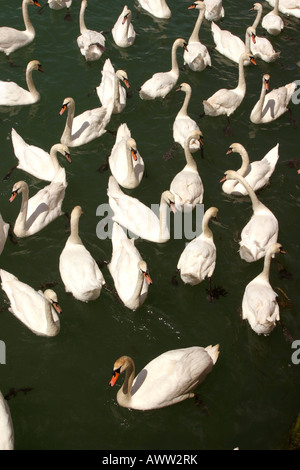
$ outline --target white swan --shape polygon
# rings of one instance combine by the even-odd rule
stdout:
[[[185,284],[196,285],[202,282],[206,278],[211,279],[215,269],[216,261],[216,248],[213,237],[213,233],[209,227],[209,222],[211,218],[216,218],[219,210],[215,207],[210,207],[205,213],[202,222],[202,230],[201,234],[188,243],[181,254],[177,266],[177,268],[180,272],[181,279]]]
[[[87,6],[87,0],[82,0],[80,9],[79,18],[80,36],[77,37],[77,43],[80,50],[81,54],[85,57],[86,61],[94,61],[100,59],[100,58],[105,50],[105,38],[102,32],[98,32],[87,28],[86,26],[84,17]]]
[[[102,71],[101,70],[102,77],[101,81],[98,87],[96,87],[96,91],[102,106],[107,106],[111,99],[113,99],[114,105],[112,113],[114,114],[119,113],[125,108],[127,100],[127,95],[126,90],[121,84],[123,82],[127,89],[130,87],[126,71],[120,69],[115,72],[114,68],[109,58],[105,62]]]
[[[254,57],[258,57],[264,61],[268,63],[273,62],[280,57],[280,52],[275,52],[275,51],[271,43],[267,38],[263,37],[259,37],[256,34],[255,38],[255,43],[252,41],[250,45],[250,49]],[[262,12],[263,11],[261,3],[254,3],[250,11],[257,11],[256,18],[252,26],[255,30],[255,35],[256,33],[256,29],[259,24],[261,20]]]
[[[117,394],[117,400],[119,405],[124,407],[141,410],[147,410],[156,409],[172,405],[186,399],[195,397],[194,391],[199,384],[202,383],[217,361],[219,353],[219,344],[213,346],[209,346],[205,348],[197,346],[167,351],[154,359],[145,366],[135,378],[135,365],[133,359],[127,356],[122,356],[114,363],[113,370],[113,376],[110,382],[111,387],[114,385],[118,377],[122,372],[126,371],[124,383]]]
[[[28,11],[28,5],[35,5],[40,7],[38,1],[34,0],[23,0],[22,5],[22,12],[25,29],[23,32],[14,28],[4,26],[0,27],[0,51],[5,53],[6,56],[9,60],[9,55],[16,50],[25,46],[33,41],[35,37],[35,30],[31,22]]]
[[[206,6],[205,15],[206,20],[211,21],[218,21],[222,18],[224,18],[225,14],[224,8],[222,4],[222,0],[204,0],[205,6]]]
[[[147,298],[149,285],[153,284],[148,271],[147,263],[142,258],[134,243],[134,239],[129,239],[121,226],[114,222],[112,232],[112,257],[110,262],[108,268],[113,279],[115,288],[121,300],[128,309],[135,310],[141,306]]]
[[[171,11],[166,2],[166,0],[137,0],[139,5],[146,11],[152,15],[153,16],[160,19],[167,19],[171,18],[172,14]]]
[[[185,94],[185,98],[182,106],[176,116],[173,125],[173,138],[175,142],[180,144],[184,150],[186,140],[188,135],[193,131],[200,131],[198,124],[188,114],[188,108],[191,98],[192,93],[192,89],[190,85],[186,83],[182,83],[176,91],[183,91]],[[190,151],[193,152],[197,151],[200,147],[200,142],[197,138],[197,140],[190,140]]]
[[[177,48],[182,47],[187,51],[187,44],[185,40],[181,38],[177,38],[174,42],[172,46],[171,55],[171,60],[172,68],[167,72],[160,72],[156,73],[149,79],[144,83],[140,89],[139,94],[140,98],[144,100],[151,100],[157,98],[164,98],[173,88],[176,84],[178,80],[180,71],[177,60]]]
[[[262,87],[260,97],[250,113],[250,121],[256,124],[265,123],[271,122],[277,119],[288,110],[288,106],[290,101],[297,86],[296,82],[292,82],[278,88],[274,89],[270,92],[266,94],[269,89],[270,74],[264,74],[262,78]]]
[[[272,11],[271,11],[263,17],[261,24],[264,29],[270,34],[274,36],[275,36],[279,35],[284,28],[284,23],[280,15],[279,14],[279,10],[278,6],[279,4],[279,0],[275,0],[274,7]]]
[[[275,169],[279,156],[279,144],[278,144],[268,151],[266,155],[261,160],[255,161],[250,163],[249,156],[247,151],[244,146],[238,143],[232,143],[226,153],[227,156],[233,152],[239,153],[242,159],[242,166],[236,171],[245,178],[255,192],[262,188],[269,183],[269,180]],[[221,187],[223,191],[228,194],[232,194],[237,196],[248,195],[246,188],[236,180],[226,180]]]
[[[227,115],[228,118],[240,105],[244,98],[246,91],[246,83],[244,69],[244,63],[248,58],[255,66],[256,63],[253,57],[247,53],[243,53],[240,57],[239,64],[239,75],[237,87],[233,89],[220,89],[207,99],[203,101],[204,111],[205,114],[211,116]]]
[[[4,221],[1,214],[0,215],[0,254],[2,253],[6,242],[9,231],[10,225]]]
[[[188,51],[185,50],[183,56],[184,64],[187,64],[190,69],[194,71],[203,71],[207,66],[211,66],[211,59],[210,55],[206,46],[200,42],[199,36],[199,32],[204,18],[205,10],[205,3],[202,1],[195,1],[188,9],[198,9],[199,11],[198,17],[196,22],[192,33],[188,41]]]
[[[84,245],[79,235],[79,219],[83,212],[81,206],[76,206],[72,209],[70,224],[71,233],[66,242],[65,246],[60,255],[59,262],[59,267],[60,275],[65,287],[66,292],[71,292],[76,299],[85,302],[97,299],[101,293],[102,287],[105,283],[104,277],[96,262]]]
[[[143,239],[159,243],[167,242],[170,238],[170,233],[168,225],[168,220],[167,211],[169,205],[174,213],[176,210],[174,205],[175,201],[173,194],[169,191],[162,192],[158,217],[152,210],[137,199],[123,193],[114,177],[110,175],[107,193],[109,197],[109,204],[114,214],[112,219],[127,229],[133,234]]]
[[[244,53],[251,54],[250,47],[250,42],[255,43],[255,39],[256,35],[255,30],[252,26],[247,27],[245,35],[245,43],[237,36],[227,30],[222,30],[216,23],[212,22],[211,25],[211,30],[213,37],[214,42],[216,47],[215,48],[219,53],[236,63],[239,63],[240,56]],[[245,61],[245,65],[249,65],[250,62],[248,57]]]
[[[51,183],[39,191],[29,199],[29,191],[27,183],[23,181],[15,183],[12,190],[12,194],[9,200],[11,202],[15,199],[18,194],[22,193],[22,201],[20,211],[14,225],[14,232],[17,237],[26,237],[34,234],[38,232],[58,217],[63,214],[61,208],[64,197],[67,184],[65,178],[65,172],[62,167]]]
[[[124,123],[119,126],[117,133],[115,142],[108,160],[111,172],[117,181],[119,185],[125,188],[130,189],[136,188],[141,182],[144,172],[144,162],[137,148],[136,141],[131,137],[131,133],[126,123]]]
[[[0,268],[1,286],[9,300],[10,304],[9,311],[19,320],[28,327],[31,331],[40,336],[56,336],[60,330],[60,321],[58,316],[62,311],[58,303],[57,295],[52,289],[48,289],[44,292],[35,290],[30,286],[22,282],[14,275]]]
[[[25,89],[18,85],[17,83],[8,81],[0,81],[0,106],[14,106],[27,105],[35,103],[40,100],[40,94],[36,88],[32,76],[32,71],[37,70],[43,72],[42,66],[38,60],[33,60],[28,63],[26,70],[26,81],[28,90]]]
[[[196,130],[191,133],[187,137],[184,150],[185,154],[186,164],[182,171],[179,172],[173,179],[170,185],[170,191],[174,194],[175,200],[175,206],[177,210],[188,212],[192,211],[197,204],[201,204],[203,201],[204,190],[202,181],[197,169],[197,165],[189,149],[190,143],[193,139],[201,141],[203,136],[201,130]]]
[[[107,124],[110,122],[113,106],[113,100],[110,101],[107,106],[104,106],[85,111],[74,118],[75,110],[75,102],[73,98],[69,97],[64,99],[61,109],[59,113],[61,116],[66,110],[68,111],[67,118],[64,130],[60,140],[62,144],[66,145],[69,147],[75,147],[83,145],[99,137],[105,133]]]
[[[8,404],[0,390],[0,450],[14,450],[14,431],[13,424],[10,411]]]
[[[252,329],[258,334],[269,335],[276,325],[276,321],[280,321],[279,306],[276,299],[277,295],[275,291],[271,287],[269,279],[271,259],[276,253],[285,253],[282,249],[282,245],[279,243],[274,243],[269,248],[265,255],[263,271],[248,284],[245,289],[242,302],[242,318],[248,321]]]
[[[130,9],[125,5],[121,13],[113,27],[111,31],[114,40],[117,46],[122,47],[120,48],[125,48],[129,47],[133,45],[135,41],[136,35],[132,22],[131,23],[132,17],[132,13]]]
[[[267,208],[258,198],[252,188],[243,177],[233,170],[227,170],[224,177],[221,181],[228,179],[236,179],[243,184],[247,191],[251,200],[252,204],[253,213],[249,221],[243,229],[241,233],[241,239],[239,243],[240,247],[239,249],[240,257],[247,262],[253,262],[265,256],[266,253],[270,245],[277,242],[278,232],[279,228],[277,219],[270,209]]]
[[[15,155],[18,160],[17,168],[22,170],[42,180],[49,181],[51,182],[62,168],[58,162],[57,155],[59,153],[65,157],[69,163],[71,163],[70,152],[67,146],[59,143],[52,146],[49,153],[38,147],[27,143],[24,140],[17,132],[14,128],[12,128],[11,137],[13,147]]]
[[[279,11],[284,14],[288,16],[294,16],[300,18],[300,0],[280,0],[278,7]],[[275,5],[276,0],[266,0],[273,8]]]

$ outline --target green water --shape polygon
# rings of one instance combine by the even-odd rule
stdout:
[[[147,263],[153,283],[144,306],[134,312],[127,309],[106,289],[96,301],[85,304],[66,294],[59,274],[58,260],[69,233],[67,219],[61,216],[36,235],[21,239],[16,246],[8,239],[1,257],[1,267],[36,289],[43,283],[57,281],[55,288],[62,309],[60,334],[53,338],[37,337],[6,310],[0,312],[0,339],[6,343],[6,364],[0,367],[0,389],[4,395],[11,389],[32,388],[25,396],[21,391],[9,401],[14,427],[16,449],[166,449],[170,450],[241,449],[282,449],[291,425],[299,411],[300,366],[291,362],[292,349],[279,324],[268,338],[257,336],[241,318],[241,304],[245,286],[262,270],[263,260],[248,265],[240,259],[238,252],[239,233],[252,215],[251,203],[247,197],[238,199],[224,194],[219,183],[225,170],[239,168],[241,158],[236,154],[225,156],[231,142],[240,142],[247,148],[251,160],[260,159],[279,142],[280,157],[269,186],[259,192],[259,199],[274,212],[279,222],[279,240],[287,251],[271,265],[270,281],[282,301],[281,321],[295,340],[300,339],[299,296],[299,176],[299,141],[300,107],[291,103],[291,109],[299,127],[291,125],[288,112],[273,123],[259,126],[250,122],[249,115],[260,94],[262,73],[271,74],[271,89],[299,79],[299,19],[284,17],[285,29],[278,37],[268,37],[282,57],[270,65],[257,59],[257,67],[246,68],[247,93],[244,100],[230,120],[234,136],[224,136],[224,118],[199,117],[203,110],[202,101],[221,87],[235,88],[237,80],[237,66],[212,49],[214,45],[208,21],[203,23],[199,37],[211,52],[212,67],[200,73],[181,69],[179,83],[188,82],[193,90],[188,112],[199,124],[204,136],[204,159],[195,154],[203,183],[205,209],[213,205],[219,208],[218,222],[211,224],[217,249],[217,263],[212,284],[222,286],[227,293],[211,303],[206,298],[207,282],[194,287],[184,285],[179,278],[177,287],[170,282],[187,239],[172,239],[161,245],[140,240],[135,243]],[[126,69],[129,78],[131,96],[123,112],[112,117],[108,128],[114,132],[122,122],[126,122],[145,162],[147,174],[137,189],[128,192],[149,205],[158,203],[161,195],[184,164],[184,152],[178,147],[172,159],[166,161],[163,156],[173,144],[172,125],[183,100],[183,94],[172,91],[165,101],[144,102],[139,98],[138,87],[155,72],[170,69],[170,48],[177,37],[189,38],[198,14],[188,8],[190,1],[167,1],[173,13],[171,20],[160,21],[138,11],[134,1],[126,2],[133,12],[133,23],[137,34],[135,44],[126,50],[115,46],[110,32],[106,37],[107,50],[99,61],[87,64],[77,48],[79,1],[73,0],[70,22],[64,21],[65,12],[30,7],[30,15],[36,30],[34,43],[11,55],[17,67],[10,67],[2,53],[0,57],[0,80],[11,80],[25,86],[25,67],[30,60],[39,59],[45,72],[33,74],[42,98],[36,105],[0,110],[0,178],[16,163],[10,138],[12,126],[29,143],[47,150],[60,139],[65,123],[65,115],[60,116],[59,111],[65,97],[72,96],[76,102],[76,114],[100,105],[94,89],[100,82],[103,63],[108,56],[116,69]],[[196,345],[204,346],[220,343],[220,356],[212,372],[197,390],[209,413],[189,400],[165,409],[142,412],[121,408],[116,401],[116,394],[123,380],[122,376],[113,389],[108,386],[114,361],[123,354],[134,357],[137,372],[154,357],[168,350]],[[80,237],[96,260],[109,260],[111,256],[111,240],[98,240],[96,228],[100,218],[96,216],[97,207],[108,202],[106,191],[110,173],[97,171],[109,155],[115,139],[113,134],[107,133],[89,144],[71,150],[72,165],[62,162],[67,172],[68,185],[62,209],[70,213],[75,205],[81,205],[84,212],[80,220]],[[13,183],[22,179],[28,183],[32,195],[46,183],[16,169],[9,179],[1,182],[0,210],[4,220],[13,224],[21,207],[19,198],[10,204],[9,199]],[[124,2],[117,0],[113,2],[89,0],[85,21],[90,29],[109,31],[123,9]],[[251,1],[224,1],[225,18],[219,25],[244,39],[245,29],[255,20]],[[1,14],[0,24],[23,29],[20,2],[0,0]],[[113,287],[112,279],[104,265],[103,273],[108,284]],[[1,290],[0,297],[1,306],[7,306],[7,299]],[[182,52],[178,51],[179,66],[183,65]],[[271,10],[267,2],[263,2],[264,12]],[[283,277],[280,268],[285,268],[287,275]],[[295,166],[286,162],[298,159]],[[256,33],[264,35],[260,26]]]

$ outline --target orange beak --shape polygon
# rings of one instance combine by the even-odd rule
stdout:
[[[146,281],[148,285],[151,285],[152,283],[152,281],[148,272],[145,272],[143,273]]]
[[[57,302],[52,302],[52,304],[55,310],[58,314],[61,314],[62,312],[62,310],[60,306]]]
[[[128,89],[130,86],[129,82],[125,77],[123,81],[125,85]]]
[[[17,191],[13,191],[9,200],[9,202],[13,202],[13,201],[16,197],[18,194],[18,192]]]
[[[232,150],[231,149],[228,149],[227,153],[226,151],[226,155],[230,154],[231,152],[232,154]]]
[[[251,37],[252,39],[252,41],[255,45],[256,43],[255,34],[252,33]]]
[[[136,151],[132,149],[131,151],[132,157],[134,161],[137,161],[137,152]]]
[[[68,162],[71,163],[72,161],[70,157],[70,154],[66,153],[65,152],[65,156]]]
[[[265,80],[264,83],[265,90],[268,91],[269,89],[269,82]]]
[[[34,5],[35,5],[39,7],[41,7],[39,3],[38,2],[34,0]]]
[[[112,388],[115,384],[120,374],[120,373],[114,371],[113,374],[111,381],[110,380],[109,384]]]
[[[59,113],[61,116],[67,108],[67,105],[62,105],[61,109]]]
[[[220,182],[224,182],[226,179],[226,175],[224,175],[220,181]]]
[[[251,56],[250,61],[253,65],[257,65],[257,64],[254,58],[252,57]]]
[[[177,212],[175,205],[172,201],[170,204],[170,207],[173,213],[176,214]]]
[[[192,5],[187,8],[190,9],[195,9],[196,7],[195,3],[194,5],[193,3]]]
[[[122,22],[122,25],[126,23],[125,22],[127,21],[127,15],[125,15]]]

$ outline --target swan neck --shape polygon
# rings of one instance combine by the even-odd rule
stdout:
[[[67,144],[72,140],[72,128],[75,111],[75,107],[74,103],[69,103],[67,111],[67,117],[64,131],[61,138],[61,142]]]
[[[179,74],[179,68],[177,58],[177,54],[178,44],[173,44],[171,54],[171,63],[172,67],[171,69],[173,73],[175,73]]]
[[[191,89],[189,89],[185,92],[185,96],[183,104],[181,108],[180,113],[182,115],[187,115],[188,106],[191,98]]]
[[[28,89],[31,95],[35,98],[39,98],[40,94],[37,90],[34,83],[32,75],[33,70],[30,70],[26,71],[26,81]]]
[[[118,398],[120,399],[122,403],[130,402],[131,396],[131,391],[134,378],[135,374],[135,366],[133,361],[131,358],[127,358],[128,364],[125,373],[125,377],[124,382],[121,388],[118,393]]]
[[[80,33],[83,34],[87,29],[85,24],[84,15],[85,15],[86,3],[84,2],[82,2],[81,5],[79,17],[79,23]]]
[[[168,218],[167,216],[168,210],[168,205],[163,196],[164,195],[162,195],[160,203],[159,212],[159,218],[160,238],[162,239],[169,238]]]
[[[266,90],[264,84],[265,83],[263,83],[260,96],[258,103],[257,109],[256,112],[258,116],[260,120],[262,116],[262,111],[266,94]]]
[[[114,79],[114,104],[117,105],[120,99],[119,80],[119,79],[115,72]]]
[[[132,296],[131,299],[137,299],[140,297],[144,282],[144,276],[140,269],[139,268],[138,275],[138,276],[135,288]]]
[[[202,232],[206,239],[207,238],[213,238],[213,234],[209,226],[209,222],[211,217],[207,212],[204,214],[202,228]]]
[[[275,2],[273,12],[276,16],[277,15],[279,14],[279,0],[275,0]]]
[[[47,334],[50,335],[54,335],[56,334],[58,330],[58,326],[55,322],[53,318],[52,311],[52,306],[50,301],[45,298],[45,313],[47,325]]]
[[[20,229],[24,232],[26,232],[26,223],[28,206],[28,202],[29,192],[28,187],[27,185],[23,187],[22,194],[22,200],[20,209],[18,217],[16,222],[19,226],[20,224]]]
[[[197,171],[197,165],[195,160],[190,150],[190,144],[191,140],[193,140],[192,138],[188,138],[185,144],[184,152],[185,152],[186,165],[190,168],[191,168]]]
[[[80,244],[82,243],[80,238],[79,235],[79,221],[80,215],[78,214],[74,215],[71,215],[70,228],[71,233],[69,237],[69,241],[74,244]]]
[[[250,160],[249,162],[249,157],[248,153],[245,148],[241,148],[239,152],[242,159],[242,164],[240,168],[239,173],[243,176],[244,176],[249,166]]]
[[[243,185],[247,191],[252,203],[253,210],[255,210],[261,204],[258,198],[255,193],[255,192],[251,186],[244,178],[237,175],[237,178],[240,183],[243,184]]]
[[[51,148],[50,153],[50,155],[54,170],[56,173],[60,168],[60,166],[58,161],[57,154],[58,150],[54,147],[55,148]]]
[[[23,0],[22,7],[22,12],[24,24],[27,32],[29,32],[34,35],[35,31],[30,19],[28,9],[28,3],[24,1]]]
[[[265,255],[263,271],[262,270],[261,277],[268,281],[269,279],[270,272],[270,268],[272,255],[270,252]]]
[[[246,85],[244,67],[244,59],[240,58],[239,63],[239,67],[238,65],[239,71],[239,76],[237,88],[241,90],[241,91],[245,91],[246,89]]]
[[[203,10],[199,10],[198,18],[197,19],[192,33],[190,37],[189,42],[200,42],[199,39],[199,33],[203,20],[205,12],[204,8]]]
[[[260,10],[257,10],[256,18],[255,19],[252,26],[255,30],[259,24],[261,20],[262,14],[262,8],[258,9]]]

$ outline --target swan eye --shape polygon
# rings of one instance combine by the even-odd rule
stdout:
[[[120,374],[121,372],[121,365],[118,369],[114,369],[112,373],[113,377],[115,377],[115,376]]]

